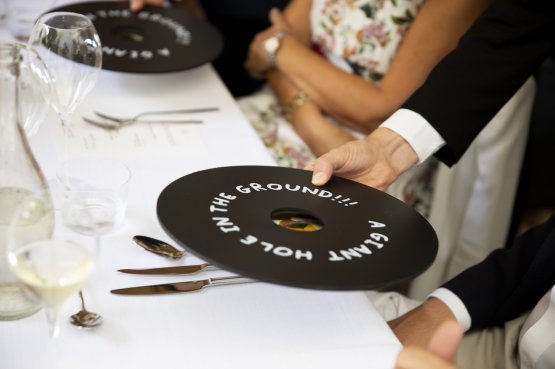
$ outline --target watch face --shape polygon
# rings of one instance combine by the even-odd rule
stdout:
[[[275,36],[266,40],[264,45],[266,50],[268,53],[273,55],[276,51],[279,46],[279,41]]]

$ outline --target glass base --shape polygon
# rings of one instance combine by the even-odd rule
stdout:
[[[14,282],[12,283],[0,283],[0,321],[18,320],[34,314],[41,309],[41,305],[29,296],[19,284]]]

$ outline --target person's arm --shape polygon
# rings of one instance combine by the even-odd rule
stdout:
[[[549,220],[542,225],[530,230],[518,238],[512,246],[495,250],[482,262],[466,270],[442,286],[453,292],[464,304],[471,318],[471,324],[470,329],[501,325],[508,320],[512,320],[533,307],[540,299],[555,283],[555,223],[555,214]]]
[[[443,324],[449,321],[457,321],[450,308],[441,300],[434,298],[430,298],[419,306],[397,318],[388,322],[390,327],[404,346],[410,345],[414,346],[425,347],[432,337],[435,331]]]
[[[294,99],[299,97],[302,92],[297,89],[294,85],[281,75],[280,71],[272,70],[267,75],[268,81],[271,85],[280,105],[286,109],[290,110],[286,117],[302,140],[306,143],[312,152],[316,155],[321,155],[349,141],[354,140],[353,136],[340,126],[330,121],[324,116],[319,108],[307,97],[297,106],[292,105]]]
[[[537,69],[545,59],[555,51],[555,33],[552,28],[555,23],[555,3],[551,0],[497,0],[475,23],[462,38],[458,47],[444,59],[432,72],[423,86],[403,104],[403,108],[418,112],[432,125],[448,144],[437,153],[438,158],[449,165],[456,163],[481,130],[510,98]]]
[[[281,13],[278,8],[272,8],[268,15],[271,26],[255,35],[249,47],[247,58],[245,61],[244,66],[253,79],[264,79],[269,71],[275,69],[275,57],[273,61],[268,57],[265,45],[268,39],[279,34],[295,39],[301,45],[306,48],[310,47],[310,42],[311,34],[310,25],[307,21],[309,17],[311,4],[311,0],[292,0]],[[283,39],[279,42],[282,43]]]
[[[407,109],[419,113],[432,124],[447,143],[436,155],[447,165],[455,164],[478,133],[554,49],[555,2],[548,0],[499,0],[476,21],[455,51],[450,54],[434,69],[427,81],[403,106]],[[315,185],[324,185],[333,173],[372,186],[384,188],[397,178],[399,174],[419,160],[413,148],[418,144],[426,146],[426,141],[418,135],[413,135],[408,143],[399,132],[399,126],[405,127],[407,122],[391,122],[388,127],[376,130],[391,129],[398,145],[389,145],[373,133],[366,140],[347,144],[324,155],[306,169],[314,170],[313,181]],[[408,157],[395,155],[395,151],[407,153]],[[379,170],[386,171],[384,178]]]
[[[531,309],[555,283],[555,270],[552,266],[555,262],[555,215],[542,225],[530,230],[518,238],[511,247],[495,250],[482,262],[462,272],[433,293],[431,298],[415,309],[388,323],[403,344],[422,346],[427,342],[435,329],[445,321],[456,319],[466,331],[493,326],[499,326]]]
[[[456,303],[462,302],[466,313],[471,317],[470,329],[475,329],[498,325],[515,318],[533,307],[555,282],[555,270],[552,266],[555,261],[555,214],[546,223],[529,231],[520,237],[512,247],[495,251],[482,262],[466,270],[442,286],[457,297]],[[436,339],[435,333],[438,328],[454,320],[456,316],[454,312],[459,309],[452,300],[447,303],[438,298],[432,297],[416,308],[388,323],[403,345],[419,348],[426,347],[429,342]],[[417,353],[411,353],[409,364],[419,363]],[[404,367],[417,369],[419,366],[409,366]],[[428,354],[420,358],[430,359]]]
[[[390,68],[379,86],[337,68],[294,37],[285,37],[276,56],[276,63],[279,69],[301,90],[306,92],[320,108],[344,121],[352,122],[351,127],[367,133],[376,128],[378,124],[391,114],[424,82],[426,77],[439,60],[455,47],[460,36],[465,32],[472,22],[484,9],[489,0],[455,0],[451,1],[429,0],[422,6],[399,49]],[[258,43],[250,53],[263,53],[262,43]]]
[[[447,321],[439,326],[435,331],[425,347],[410,345],[403,348],[397,358],[395,365],[395,369],[456,369],[452,362],[458,346],[462,338],[462,330],[460,326],[452,321]]]
[[[346,130],[330,121],[323,115],[320,108],[308,98],[301,105],[297,107],[286,117],[299,135],[315,155],[321,155],[342,144],[354,139]],[[292,35],[304,45],[308,46],[310,42],[310,29],[307,21],[310,10],[310,1],[302,0],[291,1],[284,11],[282,18],[277,10],[273,10],[270,14],[270,18],[274,20],[273,26],[257,35],[253,41],[253,45],[263,41],[276,32],[285,31]],[[298,94],[307,95],[300,90],[286,77],[279,70],[271,69],[265,75],[281,107],[289,106]],[[264,54],[260,62],[266,62]]]

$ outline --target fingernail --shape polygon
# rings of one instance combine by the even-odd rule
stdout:
[[[325,184],[325,177],[324,173],[320,172],[315,172],[313,175],[312,179],[312,183],[315,185],[321,185]]]

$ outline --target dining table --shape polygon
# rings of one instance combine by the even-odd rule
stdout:
[[[87,309],[101,314],[104,319],[103,325],[90,329],[80,329],[70,324],[67,318],[81,308],[77,294],[66,302],[60,312],[60,335],[54,339],[49,336],[45,317],[42,311],[24,319],[0,322],[0,369],[111,369],[252,368],[307,369],[311,368],[392,369],[401,345],[364,291],[315,290],[260,282],[205,288],[197,292],[165,295],[123,296],[109,293],[117,288],[228,276],[234,273],[221,269],[185,276],[134,275],[117,272],[122,268],[150,268],[202,263],[192,252],[177,260],[149,253],[131,241],[134,235],[145,235],[174,243],[158,221],[156,209],[158,197],[164,188],[176,179],[204,169],[242,165],[276,166],[268,151],[209,62],[208,63],[192,69],[171,73],[137,74],[102,70],[94,88],[72,116],[69,130],[65,134],[56,115],[51,109],[45,114],[38,130],[29,139],[32,150],[56,199],[55,171],[63,160],[74,158],[108,158],[126,163],[132,174],[127,201],[126,216],[123,225],[100,237],[100,252],[92,275],[83,290]],[[117,130],[106,130],[86,123],[82,117],[95,118],[96,111],[119,116],[129,116],[143,111],[217,106],[217,111],[187,115],[202,120],[201,124],[136,123]],[[184,200],[179,206],[188,206]]]

